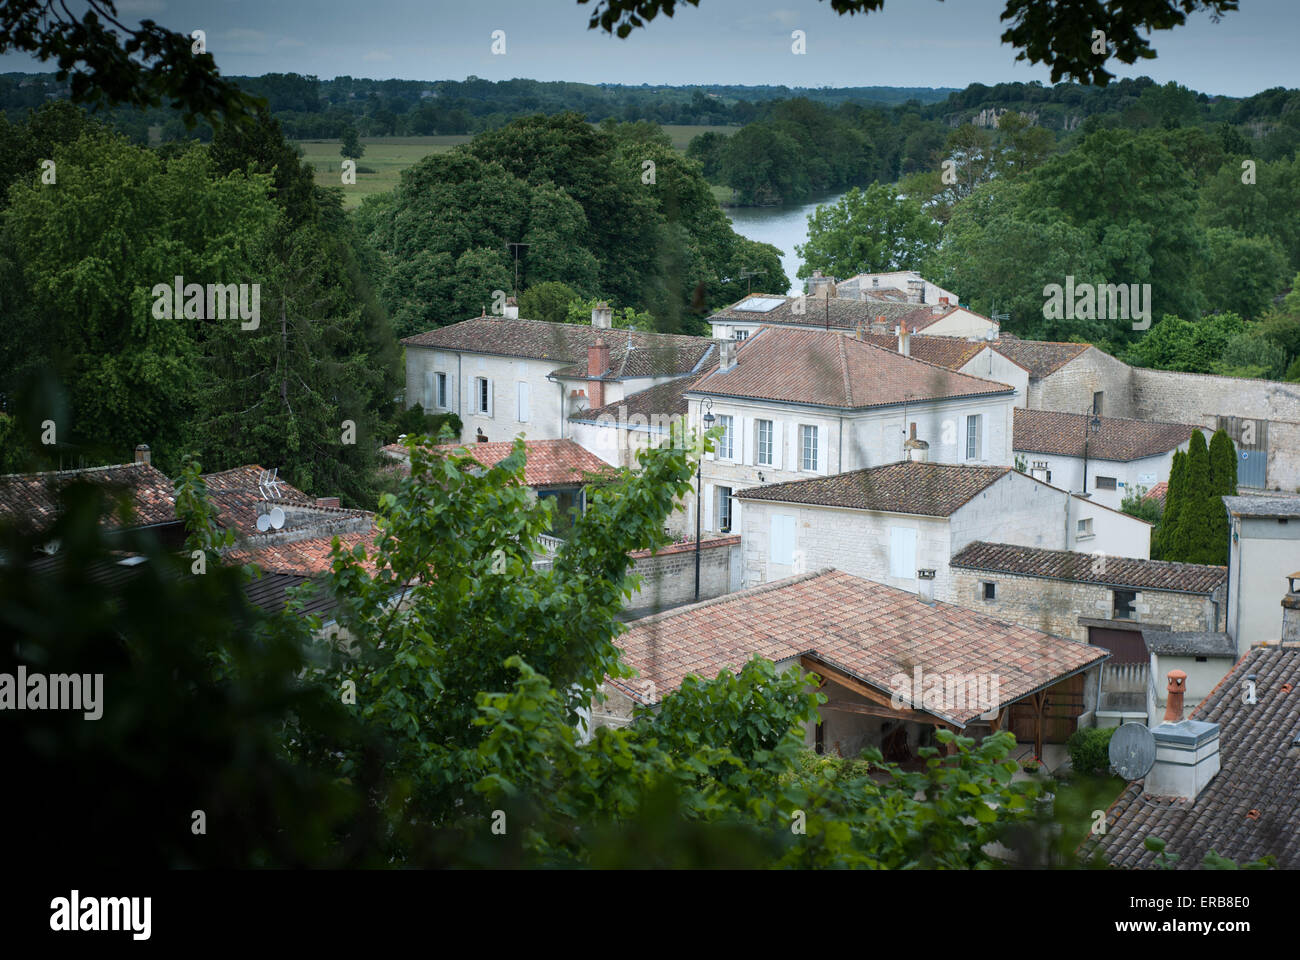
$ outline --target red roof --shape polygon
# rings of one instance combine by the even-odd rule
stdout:
[[[626,663],[637,670],[639,677],[606,681],[641,704],[653,704],[678,687],[688,674],[711,679],[724,669],[737,670],[755,655],[777,662],[806,655],[888,694],[897,675],[910,676],[917,665],[925,673],[997,676],[1000,707],[1107,658],[1107,650],[1001,621],[969,609],[941,602],[929,605],[914,594],[835,570],[823,570],[742,591],[633,622],[628,632],[616,640]],[[943,717],[963,726],[980,714],[963,711],[963,716]]]
[[[609,473],[612,469],[607,463],[572,440],[564,439],[525,440],[525,483],[531,487],[581,484],[588,475]],[[462,450],[489,469],[506,458],[513,450],[513,441],[437,445],[432,448],[445,456]],[[382,450],[391,457],[403,462],[408,461],[408,450],[402,443],[385,445]]]
[[[302,576],[318,576],[329,571],[331,566],[331,553],[334,536],[323,536],[284,542],[276,542],[279,538],[273,534],[252,537],[238,548],[227,552],[223,558],[230,564],[255,564],[267,573],[290,574]],[[350,551],[356,544],[364,544],[368,554],[373,552],[374,531],[337,534],[344,551]],[[373,575],[375,571],[373,564],[368,561],[362,566]]]
[[[103,488],[111,496],[125,496],[131,507],[131,525],[148,526],[176,521],[173,483],[160,471],[146,462],[124,464],[30,474],[13,474],[0,476],[0,517],[22,529],[31,531],[43,529],[56,519],[60,490],[74,483],[89,483]],[[102,519],[105,524],[115,527],[120,525],[115,513]]]

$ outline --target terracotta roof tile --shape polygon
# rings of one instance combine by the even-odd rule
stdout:
[[[749,488],[733,494],[740,499],[764,500],[932,516],[948,516],[1012,470],[1007,467],[954,465],[928,462],[901,461],[897,463],[828,476]]]
[[[918,335],[910,337],[910,356],[952,370],[959,370],[986,346],[985,342],[968,340],[958,337]],[[858,338],[886,350],[897,352],[898,340],[897,335],[864,333]]]
[[[1090,415],[1017,408],[1014,413],[1013,449],[1017,451],[1079,457],[1084,455],[1085,435],[1088,443],[1088,455],[1091,459],[1130,461],[1169,452],[1189,440],[1193,430],[1199,429],[1196,425],[1145,420],[1099,417],[1100,426],[1096,433],[1088,434]]]
[[[615,641],[638,678],[606,681],[641,703],[654,703],[679,686],[687,674],[711,679],[724,669],[736,670],[755,655],[778,661],[806,654],[888,694],[893,678],[920,666],[924,672],[997,675],[1001,704],[1009,703],[1107,657],[1105,650],[1000,621],[968,609],[941,602],[928,605],[913,594],[831,569],[771,583],[633,622],[628,632]],[[946,717],[964,726],[979,715],[964,709],[962,716]],[[653,682],[654,697],[649,696],[646,680]]]
[[[532,487],[579,483],[591,475],[609,474],[613,469],[607,463],[572,440],[567,439],[525,440],[525,484]],[[490,468],[506,458],[513,450],[513,441],[437,445],[432,448],[445,456],[462,449],[484,466]],[[407,462],[407,448],[398,442],[381,448],[384,453],[402,462]]]
[[[1094,554],[977,541],[969,544],[951,558],[950,566],[1075,582],[1087,582],[1127,588],[1165,590],[1202,594],[1208,594],[1226,583],[1227,567],[1208,565],[1106,556],[1102,565]]]
[[[1100,853],[1113,867],[1154,869],[1157,856],[1143,847],[1146,838],[1153,835],[1166,841],[1167,851],[1178,855],[1175,869],[1198,869],[1210,849],[1240,864],[1274,854],[1281,869],[1300,869],[1300,748],[1295,742],[1300,726],[1300,648],[1276,646],[1252,649],[1192,712],[1190,718],[1219,724],[1220,770],[1193,802],[1147,797],[1139,780],[1129,785],[1109,810],[1106,834],[1086,843],[1083,854]],[[1253,674],[1257,702],[1246,704],[1242,695],[1245,678]]]
[[[0,475],[0,517],[8,520],[24,531],[41,530],[56,520],[59,491],[71,484],[81,482],[97,485],[114,495],[125,495],[130,501],[134,525],[145,526],[176,521],[173,483],[151,464],[131,463],[115,465],[40,473]],[[119,526],[115,517],[106,516],[103,521],[110,526]]]
[[[708,317],[710,323],[757,323],[761,324],[844,330],[855,330],[861,322],[869,324],[882,316],[891,327],[902,317],[918,311],[918,304],[906,302],[868,301],[846,298],[794,297],[768,294],[752,294]],[[752,300],[781,301],[779,305],[768,311],[745,310],[741,307]]]
[[[663,417],[674,417],[685,416],[688,411],[688,402],[683,394],[707,375],[707,371],[702,374],[680,378],[640,391],[598,408],[576,412],[569,417],[570,421],[595,422],[604,416],[618,420],[623,417],[642,416],[648,418],[656,416]]]
[[[765,326],[738,346],[735,365],[724,373],[716,368],[692,387],[691,393],[783,401],[850,409],[860,409],[927,400],[1009,393],[1014,389],[1004,384],[969,376],[838,333]]]
[[[372,552],[376,534],[373,529],[367,532],[355,532],[326,536],[312,537],[284,542],[275,534],[260,534],[249,538],[238,547],[225,553],[222,559],[231,564],[254,564],[267,573],[286,574],[315,578],[330,571],[332,545],[336,536],[345,551],[350,551],[356,544],[364,544],[368,553]],[[363,567],[373,575],[376,569],[368,559]]]
[[[611,367],[622,377],[640,377],[656,375],[683,375],[695,371],[701,362],[713,352],[717,341],[707,338],[675,334],[651,333],[618,329],[599,329],[586,325],[491,317],[479,317],[402,339],[404,345],[445,350],[554,361],[566,365],[580,365],[585,374],[588,348],[601,340],[609,346]]]
[[[992,348],[1001,354],[1027,370],[1033,378],[1042,378],[1047,376],[1077,357],[1089,348],[1089,344],[1021,340],[1003,336],[992,343]]]

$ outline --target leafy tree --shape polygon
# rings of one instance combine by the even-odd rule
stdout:
[[[998,117],[998,131],[999,139],[996,163],[996,175],[1010,179],[1035,168],[1043,163],[1055,150],[1056,140],[1051,131],[1037,124],[1026,114],[1016,111],[1009,111]]]
[[[820,205],[809,217],[808,243],[795,247],[804,261],[798,275],[805,278],[817,269],[834,276],[851,276],[858,273],[921,267],[939,239],[940,227],[922,209],[919,200],[897,196],[891,187],[875,183],[864,191],[854,187],[833,205]]]
[[[1194,322],[1167,315],[1154,325],[1143,337],[1128,348],[1123,358],[1130,364],[1159,369],[1206,373],[1214,371],[1233,339],[1245,332],[1245,326],[1238,315],[1227,313],[1208,317]]]
[[[657,327],[654,317],[648,313],[636,311],[633,307],[620,307],[611,306],[611,320],[613,328],[652,331]],[[592,313],[598,303],[610,302],[597,297],[586,300],[579,298],[570,301],[563,322],[579,325],[590,325],[592,321]]]
[[[365,146],[361,143],[355,126],[350,123],[343,128],[341,139],[340,155],[345,158],[360,159],[364,153]]]
[[[526,288],[518,299],[520,317],[550,322],[567,322],[570,303],[579,298],[574,290],[565,283],[554,281],[548,281]]]
[[[1237,495],[1237,473],[1238,459],[1234,443],[1225,431],[1221,429],[1214,432],[1209,445],[1209,453],[1212,489],[1215,498]],[[1226,509],[1219,500],[1214,531],[1215,542],[1222,545],[1218,557],[1213,562],[1219,564],[1227,564],[1229,556],[1230,525]]]
[[[1207,249],[1207,268],[1201,279],[1208,309],[1212,313],[1236,312],[1248,320],[1260,317],[1278,292],[1282,290],[1289,276],[1285,254],[1273,239],[1266,237],[1246,237],[1229,228],[1219,227],[1206,231]]]
[[[692,138],[686,149],[687,158],[700,163],[703,176],[711,183],[719,181],[721,173],[721,154],[727,138],[724,134],[714,131],[707,131]]]
[[[771,125],[759,123],[747,125],[727,139],[721,150],[720,175],[723,181],[733,189],[736,202],[742,205],[758,205],[797,201],[807,196],[813,189],[803,166],[803,151],[793,137]]]

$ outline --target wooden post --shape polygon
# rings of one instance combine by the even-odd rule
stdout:
[[[1045,691],[1033,695],[1033,703],[1035,711],[1034,729],[1035,733],[1035,759],[1041,762],[1043,753],[1043,712],[1047,695]]]

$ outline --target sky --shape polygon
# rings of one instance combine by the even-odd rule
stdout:
[[[1003,0],[887,0],[883,12],[838,17],[824,0],[702,0],[699,8],[679,6],[674,18],[659,17],[624,41],[586,27],[592,6],[569,0],[138,0],[118,0],[123,21],[150,18],[177,31],[205,30],[209,49],[223,73],[243,75],[290,71],[328,79],[341,75],[382,79],[461,80],[470,75],[492,80],[516,78],[626,84],[783,84],[794,87],[861,86],[964,87],[971,83],[1051,81],[1048,69],[1015,61],[1015,49],[1001,43]],[[1300,36],[1300,0],[1242,0],[1242,9],[1214,24],[1206,13],[1191,14],[1187,25],[1152,35],[1158,58],[1129,66],[1112,61],[1107,68],[1119,77],[1148,75],[1158,82],[1175,81],[1201,92],[1243,97],[1274,86],[1298,86],[1294,44]],[[24,56],[0,55],[0,72],[52,69]],[[798,28],[806,35],[806,55],[793,54],[791,33]],[[505,31],[505,54],[492,54],[493,31]],[[85,5],[68,3],[78,14]]]

